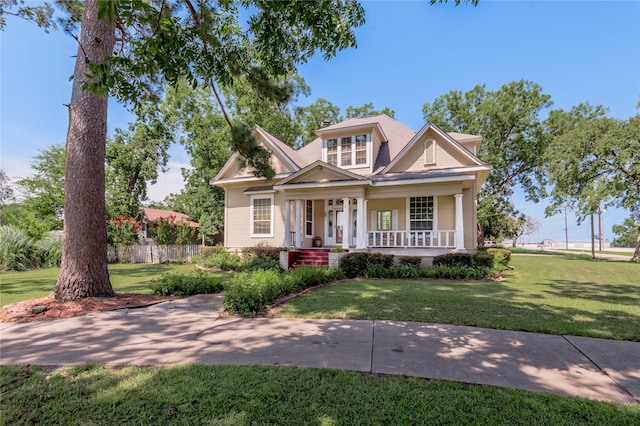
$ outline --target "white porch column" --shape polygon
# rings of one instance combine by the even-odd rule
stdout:
[[[302,200],[298,199],[295,202],[296,210],[295,214],[296,218],[295,237],[295,248],[302,248]]]
[[[464,250],[464,236],[463,213],[462,194],[455,194],[455,224],[456,238],[455,244],[457,250]]]
[[[290,212],[291,208],[291,204],[290,200],[285,200],[285,247],[291,247],[291,217]]]
[[[362,249],[366,248],[366,220],[365,222],[366,215],[364,198],[357,198],[357,228],[356,249]]]
[[[343,241],[342,246],[345,250],[349,248],[349,241],[351,237],[351,231],[350,233],[351,228],[350,209],[350,198],[343,198],[343,215],[342,213],[343,219]]]

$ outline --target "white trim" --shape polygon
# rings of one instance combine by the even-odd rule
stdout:
[[[252,195],[250,198],[250,238],[257,238],[274,237],[274,216],[275,210],[274,195]],[[271,204],[270,207],[270,233],[266,234],[254,234],[254,200],[259,199],[269,199]]]
[[[435,139],[426,139],[424,142],[424,166],[431,166],[436,164],[436,143]],[[430,156],[431,161],[429,161],[429,153],[431,154]],[[429,146],[430,143],[430,148]]]
[[[352,186],[360,186],[364,185],[371,184],[371,181],[367,180],[363,181],[337,181],[333,182],[313,183],[303,183],[295,184],[297,183],[282,185],[274,185],[274,188],[279,190],[282,189],[296,189],[319,188],[335,187]]]
[[[475,179],[475,175],[459,175],[457,176],[445,176],[433,178],[411,179],[394,180],[386,181],[372,181],[372,186],[388,186],[403,185],[418,184],[431,183],[452,182],[467,181],[471,181]]]
[[[402,149],[379,174],[385,174],[394,167],[425,134],[430,128],[448,142],[464,156],[466,157],[474,163],[479,166],[485,163],[458,142],[452,137],[440,129],[439,127],[432,123],[427,122]]]
[[[264,190],[248,191],[246,190],[242,192],[246,195],[255,195],[274,194],[276,191],[273,189],[266,189]]]
[[[372,132],[361,132],[359,133],[352,133],[347,136],[339,137],[331,137],[323,138],[322,143],[322,160],[328,164],[327,157],[328,154],[327,149],[327,141],[331,139],[335,139],[337,144],[337,149],[336,153],[337,157],[337,165],[331,165],[345,170],[361,168],[371,168],[371,164],[372,160],[371,157],[373,138]],[[366,162],[362,164],[356,164],[356,140],[357,136],[365,136],[365,150]],[[350,139],[351,155],[351,163],[348,165],[342,165],[342,141],[346,139]]]
[[[316,159],[316,161],[302,169],[289,175],[281,181],[274,185],[276,189],[285,185],[300,185],[295,183],[288,183],[291,181],[310,172],[315,168],[325,168],[345,177],[351,179],[355,181],[369,181],[361,175],[354,173],[344,169]],[[318,185],[317,183],[313,183],[314,186]]]
[[[454,194],[455,202],[455,227],[456,235],[455,242],[457,250],[464,250],[464,225],[463,202],[463,194],[461,193],[459,194]]]
[[[254,131],[258,132],[265,140],[269,142],[269,144],[279,152],[285,159],[294,170],[299,170],[300,168],[291,157],[287,154],[283,150],[274,139],[278,140],[272,135],[258,125],[254,125]],[[284,142],[277,140],[280,142],[284,144]]]
[[[304,212],[304,233],[305,237],[309,238],[313,238],[314,226],[314,200],[312,199],[307,199],[306,201],[305,199]],[[309,201],[311,204],[311,221],[307,220],[307,213],[308,205]],[[309,221],[311,224],[311,234],[307,234],[307,225]]]
[[[414,230],[411,230],[410,213],[410,198],[427,197],[431,197],[433,200],[433,220],[432,229],[428,231],[436,232],[438,229],[437,221],[438,211],[438,196],[434,195],[430,195],[424,194],[426,195],[422,195],[406,197],[406,210],[405,214],[406,218],[405,227],[408,232],[414,232]]]

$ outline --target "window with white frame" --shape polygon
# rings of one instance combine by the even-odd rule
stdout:
[[[269,237],[273,236],[274,216],[274,204],[273,195],[260,195],[251,197],[251,236]]]
[[[355,165],[363,165],[367,164],[367,135],[357,135],[355,138]]]
[[[363,134],[352,137],[334,138],[326,140],[326,149],[325,153],[326,162],[333,165],[338,165],[341,167],[360,167],[369,165],[369,143],[370,139],[368,134]]]
[[[338,165],[338,140],[336,139],[328,139],[327,142],[327,163],[331,164],[332,165]]]
[[[434,208],[434,196],[423,196],[421,197],[410,197],[409,202],[409,216],[410,230],[414,231],[429,231],[434,230],[434,217],[435,213]]]
[[[377,230],[382,231],[387,231],[392,229],[392,210],[378,210],[377,213]]]
[[[313,200],[306,200],[305,211],[305,237],[313,237]]]
[[[352,139],[350,136],[345,138],[341,138],[340,143],[340,147],[341,153],[340,155],[341,159],[340,166],[350,166],[353,164],[352,159]]]

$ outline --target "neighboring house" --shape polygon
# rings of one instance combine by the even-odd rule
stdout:
[[[160,219],[169,219],[173,217],[174,223],[185,223],[194,228],[198,228],[199,224],[193,221],[189,220],[187,214],[166,210],[150,208],[142,208],[144,215],[142,222],[142,227],[141,236],[144,242],[153,242],[153,235],[151,229]],[[197,231],[194,239],[194,243],[198,243],[197,235]]]
[[[479,136],[445,132],[429,122],[418,133],[384,114],[369,117],[349,119],[340,123],[326,126],[316,131],[318,138],[298,150],[293,149],[256,125],[253,134],[257,141],[271,153],[271,164],[277,175],[271,180],[255,177],[250,170],[243,168],[240,154],[234,153],[211,183],[225,189],[224,245],[233,249],[265,243],[275,246],[311,247],[321,245],[325,247],[339,246],[352,250],[372,250],[397,254],[431,256],[454,251],[464,252],[476,249],[476,200],[478,191],[489,175],[491,166],[475,156],[483,139]]]

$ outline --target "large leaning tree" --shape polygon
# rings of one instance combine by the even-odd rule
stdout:
[[[635,215],[640,211],[640,163],[638,155],[640,151],[640,114],[625,120],[620,120],[604,116],[604,108],[581,104],[569,112],[555,111],[548,119],[561,124],[546,154],[548,165],[549,181],[553,186],[551,193],[551,202],[547,210],[547,215],[553,214],[566,205],[570,206],[583,218],[596,212],[598,207],[611,206],[628,209]],[[639,226],[635,252],[631,261],[640,262],[640,228]]]
[[[364,24],[364,9],[354,0],[326,0],[295,2],[280,2],[261,0],[244,0],[237,2],[206,0],[154,0],[146,1],[124,0],[85,0],[80,20],[76,7],[78,2],[67,1],[58,3],[72,8],[81,28],[70,104],[65,183],[65,233],[62,264],[54,295],[59,301],[94,296],[110,296],[114,294],[107,269],[105,210],[105,158],[107,103],[109,95],[134,104],[155,97],[164,86],[185,79],[193,86],[208,85],[223,106],[219,85],[232,85],[241,76],[264,98],[279,99],[290,95],[289,88],[272,84],[269,77],[288,75],[318,51],[328,60],[341,50],[356,45],[354,28]],[[251,123],[233,122],[223,109],[223,116],[231,131],[231,148],[239,151],[259,175],[272,176],[266,151],[260,148],[251,135]],[[0,11],[3,16],[11,13],[7,7]]]

